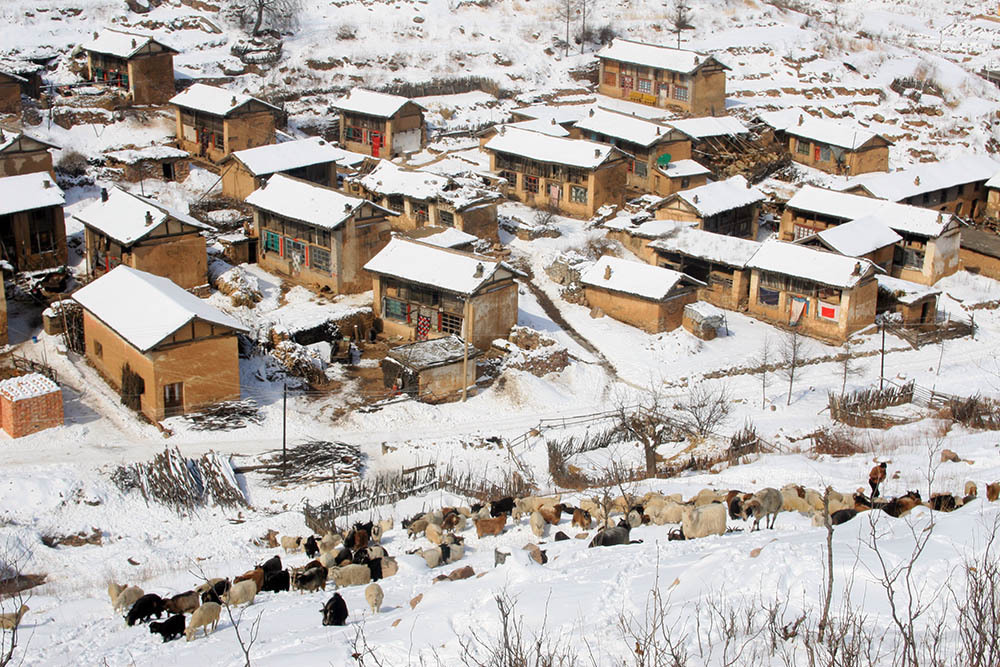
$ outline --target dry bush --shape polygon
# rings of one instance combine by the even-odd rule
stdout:
[[[1000,430],[1000,402],[976,394],[967,398],[955,398],[950,401],[947,407],[952,420],[970,428],[989,430]]]
[[[850,430],[842,428],[824,428],[817,432],[813,437],[812,453],[819,455],[827,455],[835,457],[847,457],[871,451],[871,443],[864,443]]]

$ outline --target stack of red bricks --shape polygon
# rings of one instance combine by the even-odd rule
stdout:
[[[61,390],[57,384],[50,379],[38,373],[11,378],[0,382],[0,426],[11,437],[17,438],[63,424],[63,406]]]

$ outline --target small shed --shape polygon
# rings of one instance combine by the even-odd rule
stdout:
[[[179,52],[148,35],[109,29],[94,34],[94,39],[81,45],[88,59],[88,80],[124,89],[135,104],[164,104],[175,94],[174,81],[173,56]]]
[[[609,256],[604,256],[582,272],[580,280],[584,287],[588,304],[613,318],[650,333],[669,331],[681,326],[684,306],[697,300],[697,287],[705,284],[677,271]]]
[[[706,341],[715,339],[718,333],[718,329],[724,325],[726,319],[723,311],[715,306],[704,301],[697,301],[684,307],[682,326],[696,337]]]
[[[477,375],[475,359],[482,353],[476,348],[466,344],[456,335],[419,341],[391,349],[381,364],[385,387],[400,393],[407,393],[429,403],[444,400],[475,384]]]
[[[878,283],[878,295],[877,312],[881,314],[886,312],[899,313],[902,317],[903,326],[913,326],[921,324],[933,324],[936,318],[938,299],[942,291],[932,287],[884,275],[876,276]]]
[[[170,146],[154,145],[148,147],[113,151],[105,154],[107,167],[120,169],[124,180],[134,182],[149,179],[168,181],[184,181],[190,173],[190,154],[186,151]]]
[[[15,74],[0,70],[0,115],[8,114],[19,117],[21,113],[21,88],[22,84],[26,83],[26,79]]]
[[[57,384],[47,377],[38,373],[31,374],[10,378],[0,382],[0,425],[7,434],[13,438],[21,437],[63,424],[63,403],[61,390]]]
[[[37,172],[0,178],[0,251],[3,259],[8,261],[15,271],[28,271],[54,268],[66,264],[67,256],[64,210],[65,195],[48,172]]]
[[[0,126],[0,178],[38,172],[47,172],[54,178],[52,157],[50,149],[59,149],[60,147],[36,137],[30,136],[19,130]]]

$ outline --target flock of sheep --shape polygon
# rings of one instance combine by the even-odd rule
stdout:
[[[685,501],[680,494],[647,493],[642,496],[619,496],[615,498],[583,498],[576,507],[560,501],[562,496],[507,498],[470,506],[444,507],[405,519],[402,524],[410,538],[426,538],[431,546],[407,552],[419,555],[430,569],[461,560],[466,552],[462,533],[472,525],[479,539],[502,534],[507,526],[521,522],[525,517],[532,533],[541,539],[566,516],[578,539],[586,539],[595,523],[599,527],[589,547],[629,544],[631,530],[642,525],[680,524],[668,533],[669,539],[695,539],[727,532],[727,519],[753,520],[752,530],[759,529],[761,521],[771,530],[780,512],[794,511],[812,516],[814,525],[825,525],[828,511],[832,525],[840,524],[865,511],[879,510],[898,518],[922,503],[940,511],[952,511],[977,497],[977,485],[968,481],[963,497],[937,493],[925,504],[917,491],[893,498],[869,498],[860,491],[845,495],[830,489],[827,499],[822,492],[794,485],[748,493],[705,489]],[[168,614],[166,620],[149,623],[150,632],[161,635],[164,643],[185,635],[190,642],[200,628],[205,636],[216,629],[223,606],[250,605],[260,592],[309,591],[325,590],[329,580],[339,587],[367,585],[365,597],[374,614],[379,612],[384,596],[377,580],[397,574],[399,565],[381,544],[382,536],[394,526],[391,518],[377,522],[357,523],[349,530],[315,537],[281,536],[279,544],[287,554],[303,551],[312,560],[303,567],[283,569],[280,556],[274,556],[237,577],[208,579],[193,589],[164,599],[135,586],[109,585],[108,593],[115,611],[123,614],[129,627]],[[341,594],[335,593],[322,608],[323,625],[344,625],[349,613]],[[14,614],[0,615],[0,627],[18,624],[27,607]],[[545,553],[536,544],[525,546],[538,563],[548,562]],[[994,502],[1000,495],[1000,483],[987,485],[987,498]],[[502,564],[508,554],[495,549],[495,564]],[[554,536],[555,541],[572,539],[560,529]]]

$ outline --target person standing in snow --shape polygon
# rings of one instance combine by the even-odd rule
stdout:
[[[869,483],[872,490],[872,498],[875,498],[879,496],[879,485],[886,480],[886,471],[887,465],[885,461],[873,466],[870,472],[869,479]]]

